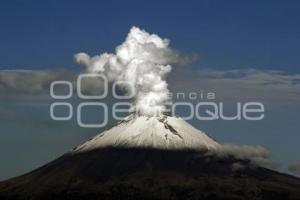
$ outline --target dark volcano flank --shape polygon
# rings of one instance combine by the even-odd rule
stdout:
[[[33,200],[67,199],[76,200],[91,199],[95,200],[112,199],[273,199],[300,199],[300,179],[257,166],[253,166],[246,160],[239,160],[232,157],[222,158],[202,152],[190,150],[160,150],[148,148],[124,148],[109,147],[100,149],[73,154],[67,154],[32,172],[0,183],[0,199]],[[232,167],[237,163],[243,167],[239,169]]]

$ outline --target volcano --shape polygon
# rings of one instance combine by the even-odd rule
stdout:
[[[234,155],[223,157],[217,155],[223,146],[203,132],[195,128],[180,118],[163,115],[156,117],[130,115],[112,128],[97,135],[90,140],[68,152],[59,158],[29,173],[0,183],[0,200],[11,200],[55,200],[66,199],[70,200],[127,199],[273,199],[300,199],[300,179],[292,176],[259,166],[246,159],[236,158]]]

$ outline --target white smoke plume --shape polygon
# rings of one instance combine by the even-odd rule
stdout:
[[[168,39],[163,39],[155,34],[150,34],[136,27],[132,27],[125,41],[116,48],[115,54],[105,53],[92,57],[85,53],[79,53],[75,55],[75,61],[86,66],[89,73],[97,73],[104,74],[110,82],[127,82],[122,86],[127,90],[129,83],[135,90],[126,92],[132,93],[133,92],[135,97],[135,112],[141,115],[155,116],[160,114],[165,111],[165,103],[169,98],[169,91],[167,87],[168,85],[165,79],[166,75],[172,70],[171,64],[181,64],[194,61],[197,56],[185,56],[183,57],[178,53],[170,48]]]

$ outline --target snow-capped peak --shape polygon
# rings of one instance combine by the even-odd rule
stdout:
[[[174,150],[186,149],[195,150],[216,150],[220,145],[215,141],[203,132],[195,128],[182,119],[175,117],[171,117],[164,115],[157,117],[148,117],[144,116],[130,115],[115,126],[110,129],[99,134],[90,140],[72,150],[73,153],[87,151],[107,147],[125,147],[148,148],[152,148]]]

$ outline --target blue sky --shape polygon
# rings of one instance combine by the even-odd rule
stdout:
[[[49,116],[49,82],[56,79],[72,80],[78,70],[84,70],[74,63],[73,57],[75,53],[86,52],[91,55],[114,51],[115,47],[123,42],[130,28],[134,25],[171,40],[171,46],[181,52],[189,53],[193,52],[200,55],[200,60],[189,67],[174,69],[169,80],[171,91],[216,91],[217,100],[229,103],[228,111],[233,111],[232,106],[237,101],[255,100],[263,102],[266,107],[266,119],[256,123],[247,121],[231,122],[220,121],[206,122],[190,121],[195,126],[203,130],[222,142],[256,145],[262,145],[270,150],[272,158],[286,166],[290,162],[300,160],[299,156],[294,152],[300,152],[300,122],[300,62],[299,58],[300,46],[300,1],[186,1],[182,3],[171,1],[114,1],[104,2],[90,0],[86,1],[56,0],[43,1],[33,0],[24,1],[14,0],[0,1],[0,155],[1,159],[0,172],[0,180],[27,172],[47,162],[99,132],[99,129],[80,129],[73,120],[65,123],[52,121]],[[34,70],[24,72],[19,69]]]
[[[2,68],[38,68],[61,67],[75,67],[71,58],[76,52],[83,51],[93,55],[102,51],[112,51],[116,45],[120,43],[132,25],[140,26],[150,32],[158,33],[162,36],[171,39],[173,46],[182,51],[192,51],[202,53],[203,59],[198,67],[220,68],[224,69],[243,68],[277,69],[292,72],[300,72],[298,55],[300,51],[300,18],[299,13],[300,1],[189,1],[182,3],[172,1],[110,1],[106,2],[89,0],[85,1],[63,1],[53,0],[45,2],[35,0],[23,1],[13,0],[11,1],[1,1],[0,12],[0,25],[1,29],[0,36],[0,59]]]

